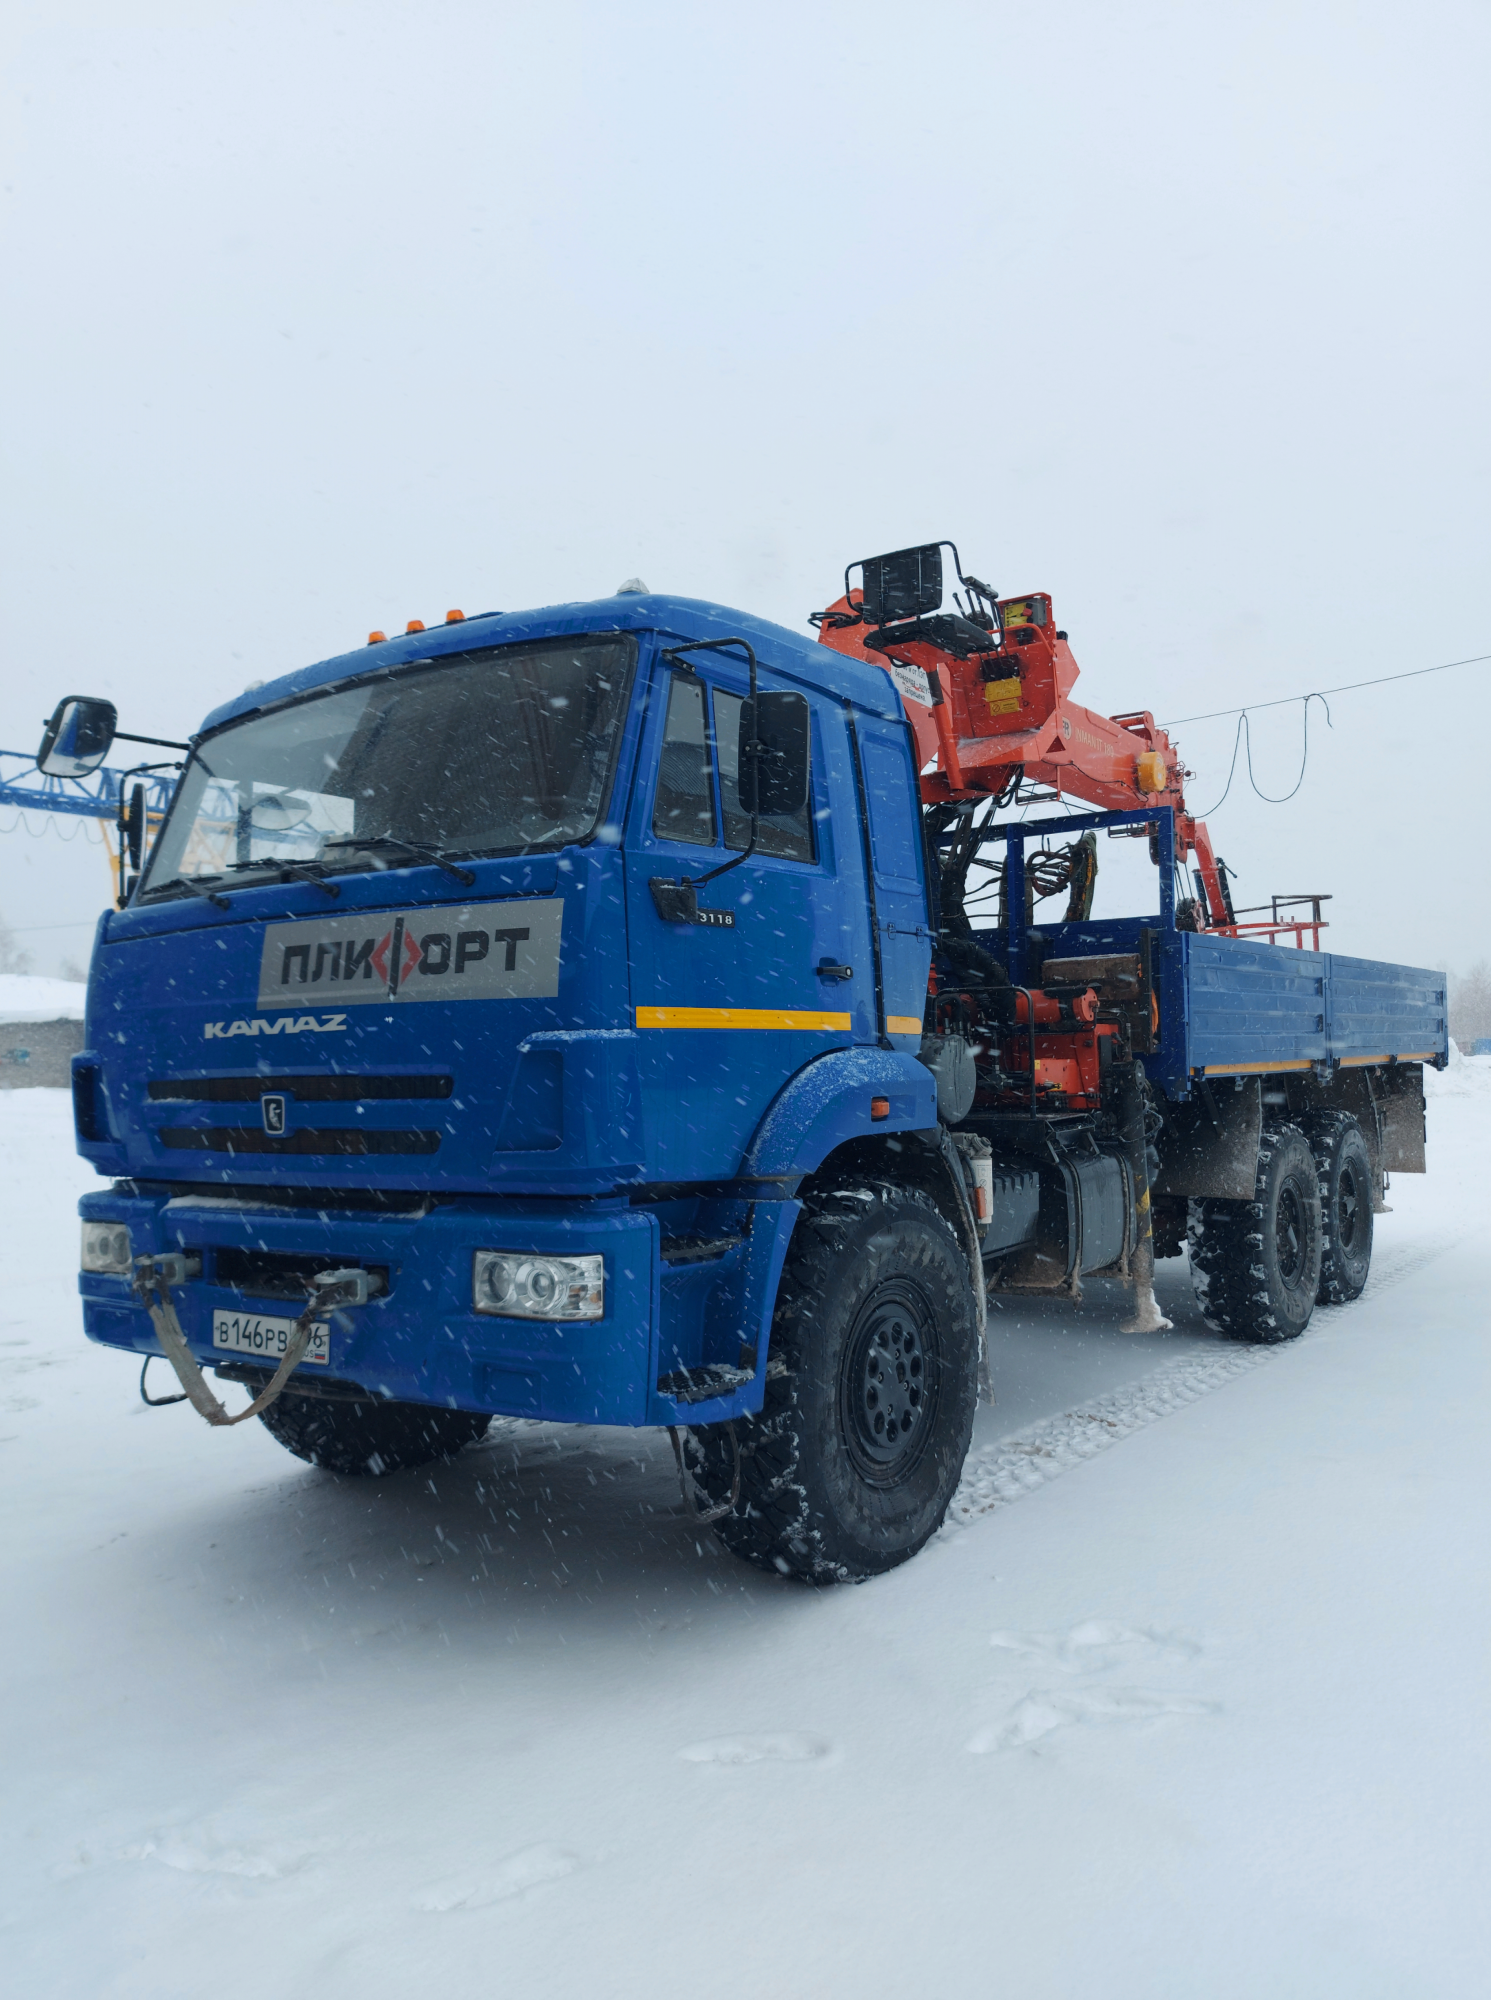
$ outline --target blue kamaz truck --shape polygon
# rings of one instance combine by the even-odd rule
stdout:
[[[858,1579],[906,1559],[937,1529],[959,1478],[980,1388],[988,1292],[1075,1294],[1092,1271],[1131,1279],[1139,1324],[1157,1325],[1152,1260],[1184,1248],[1211,1323],[1240,1340],[1281,1340],[1363,1288],[1386,1174],[1424,1169],[1423,1064],[1447,1059],[1443,975],[1323,953],[1319,910],[1246,924],[1179,792],[1179,763],[1149,717],[1092,718],[1068,699],[1076,668],[1045,597],[1006,599],[967,576],[944,608],[939,545],[868,561],[810,638],[713,604],[644,592],[520,613],[449,617],[257,686],[212,712],[188,745],[166,821],[148,842],[138,795],[122,815],[132,873],[92,952],[85,1048],[72,1069],[78,1147],[108,1183],[83,1199],[82,1299],[90,1339],[174,1365],[185,1395],[215,1423],[234,1421],[205,1376],[247,1387],[250,1412],[299,1457],[339,1473],[384,1473],[458,1451],[494,1416],[671,1429],[689,1503],[741,1557],[805,1578]],[[110,704],[73,696],[57,706],[37,761],[64,777],[95,770],[117,734]],[[1153,906],[1132,916],[1092,914],[1103,840],[1147,841]]]

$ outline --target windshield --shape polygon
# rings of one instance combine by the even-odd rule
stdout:
[[[449,856],[554,848],[589,836],[604,809],[636,644],[625,634],[457,655],[333,690],[225,728],[201,744],[189,763],[147,871],[142,891],[167,890],[177,881],[249,879],[288,864],[338,870],[407,865],[418,856],[397,852],[400,843]]]

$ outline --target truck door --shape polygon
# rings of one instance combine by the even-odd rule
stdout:
[[[745,662],[710,654],[696,671],[683,664],[656,667],[627,832],[627,898],[631,986],[652,1180],[694,1181],[730,1178],[764,1112],[789,1077],[820,1053],[876,1038],[875,990],[859,839],[856,791],[844,712],[838,704],[809,690],[811,795],[795,818],[760,819],[755,853],[698,891],[699,923],[665,922],[653,901],[650,879],[696,879],[742,852],[750,834],[738,786],[738,750],[747,681]],[[763,666],[759,673],[760,691],[796,691]]]
[[[873,865],[873,909],[878,939],[886,1030],[897,1047],[916,1049],[921,1037],[932,943],[926,898],[919,787],[906,726],[857,709],[854,719],[869,819]]]

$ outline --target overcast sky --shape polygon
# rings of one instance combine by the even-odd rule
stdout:
[[[60,693],[110,695],[126,728],[177,736],[245,684],[361,643],[370,627],[607,593],[628,576],[794,624],[835,596],[850,558],[945,535],[1001,590],[1049,589],[1084,670],[1075,695],[1104,713],[1147,707],[1163,720],[1491,652],[1486,365],[1490,10],[1482,4],[922,5],[388,4],[5,4],[0,129],[4,375],[0,746],[29,751]],[[1491,952],[1486,786],[1490,664],[1332,700],[1333,731],[1315,707],[1306,780],[1290,805],[1262,806],[1239,778],[1212,825],[1245,903],[1285,890],[1331,891],[1335,949],[1456,967]],[[0,909],[45,971],[84,954],[108,871],[68,821],[0,831]],[[1265,790],[1287,792],[1300,768],[1300,708],[1258,718],[1254,767]],[[1223,790],[1234,722],[1179,731],[1198,809]]]

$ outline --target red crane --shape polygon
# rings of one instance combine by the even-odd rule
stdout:
[[[1106,810],[1173,807],[1177,862],[1195,859],[1202,895],[1195,905],[1195,927],[1217,933],[1293,933],[1295,943],[1319,949],[1319,898],[1311,918],[1239,925],[1205,824],[1187,813],[1184,794],[1186,771],[1176,747],[1147,710],[1104,717],[1070,699],[1080,669],[1044,591],[1004,598],[962,569],[954,543],[946,542],[896,552],[848,566],[844,594],[814,618],[822,644],[885,669],[896,683],[918,745],[923,803],[934,805],[1013,794],[1023,779]],[[962,593],[954,593],[957,612],[943,611],[943,548],[951,549]],[[853,569],[863,571],[860,587],[849,587]]]

